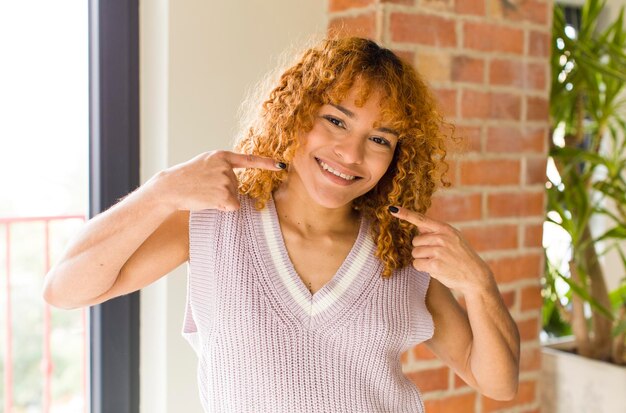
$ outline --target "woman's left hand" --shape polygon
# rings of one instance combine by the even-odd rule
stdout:
[[[417,212],[397,206],[398,212],[389,212],[394,216],[407,221],[418,227],[420,233],[412,239],[413,248],[412,252],[413,260],[412,266],[417,270],[427,272],[433,277],[449,288],[464,293],[468,293],[486,288],[494,282],[492,273],[488,266],[473,249],[463,237],[459,230],[446,223],[429,218]]]

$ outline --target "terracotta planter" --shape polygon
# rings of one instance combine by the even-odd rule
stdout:
[[[626,367],[611,364],[582,357],[567,351],[574,348],[573,341],[569,339],[542,346],[542,359],[541,398],[542,413],[626,413]]]

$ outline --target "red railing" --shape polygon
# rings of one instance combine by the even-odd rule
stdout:
[[[39,222],[44,223],[45,233],[43,249],[43,255],[45,266],[45,271],[42,277],[51,269],[50,250],[51,243],[50,232],[50,222],[55,221],[80,220],[85,222],[85,216],[72,215],[70,216],[18,217],[0,218],[0,228],[5,227],[5,322],[6,330],[5,335],[4,358],[4,413],[12,413],[14,408],[13,341],[13,320],[11,294],[12,290],[11,275],[11,228],[16,225],[27,223]],[[50,339],[51,335],[51,308],[42,298],[43,318],[43,335],[41,367],[43,384],[42,389],[42,413],[49,413],[51,409],[52,380],[54,369]],[[87,337],[87,309],[81,309],[82,345],[83,350],[81,364],[83,412],[87,412],[87,402],[88,398],[87,389],[88,346]],[[42,294],[39,290],[33,294]]]

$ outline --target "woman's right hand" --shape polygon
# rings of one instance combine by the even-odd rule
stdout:
[[[189,210],[216,209],[224,211],[237,210],[240,206],[238,198],[238,181],[233,168],[259,168],[274,171],[280,171],[284,169],[278,162],[270,158],[253,155],[242,154],[229,151],[217,150],[219,151],[204,152],[187,161],[168,168],[155,175],[157,192],[178,210]]]

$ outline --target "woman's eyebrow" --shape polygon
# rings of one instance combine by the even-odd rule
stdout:
[[[329,103],[329,104],[337,109],[343,113],[347,116],[351,118],[355,118],[356,115],[353,112],[342,106],[337,104]]]
[[[353,119],[356,117],[355,113],[344,107],[338,104],[329,103],[329,105],[333,106],[334,107],[343,113],[350,118]],[[394,135],[399,136],[398,132],[392,129],[385,127],[380,127],[375,129],[376,130],[385,133],[393,134]]]
[[[374,129],[376,130],[385,133],[393,134],[394,135],[399,136],[399,133],[396,131],[386,127],[381,127]]]

